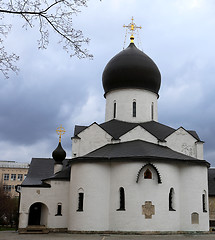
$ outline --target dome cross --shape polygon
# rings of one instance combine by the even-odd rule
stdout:
[[[128,25],[125,25],[124,23],[123,27],[128,28],[131,34],[131,35],[130,39],[132,44],[134,41],[134,33],[138,28],[141,29],[142,27],[141,26],[137,26],[134,22],[134,18],[132,16],[131,21],[132,22]]]
[[[61,142],[61,137],[64,133],[65,134],[66,131],[65,130],[62,126],[61,124],[60,127],[58,127],[56,131],[59,136],[59,142]]]

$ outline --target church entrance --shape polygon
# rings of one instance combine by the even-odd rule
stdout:
[[[28,225],[46,225],[47,223],[48,209],[46,205],[40,202],[36,202],[30,206],[29,214]]]

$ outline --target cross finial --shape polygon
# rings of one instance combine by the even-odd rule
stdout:
[[[134,41],[134,34],[135,30],[139,28],[140,29],[143,27],[139,26],[139,27],[134,23],[134,19],[132,16],[131,21],[132,22],[128,25],[124,25],[122,26],[128,28],[131,34],[131,35],[130,39],[132,44]]]
[[[61,124],[60,128],[59,126],[56,131],[59,136],[59,142],[61,142],[61,137],[64,133],[65,134],[66,131],[65,130],[62,126]]]

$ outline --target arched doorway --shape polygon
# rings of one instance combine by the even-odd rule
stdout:
[[[29,212],[28,225],[46,225],[47,223],[48,209],[46,205],[40,202],[36,202],[30,206]]]

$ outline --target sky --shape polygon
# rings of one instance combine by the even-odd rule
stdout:
[[[210,162],[212,167],[215,167],[215,68],[215,0],[101,0],[88,0],[88,7],[81,8],[81,13],[74,17],[73,22],[74,27],[82,30],[85,36],[91,39],[87,49],[94,55],[93,60],[70,57],[58,42],[58,34],[51,33],[49,47],[45,50],[39,50],[36,42],[39,38],[38,29],[34,28],[26,30],[22,27],[23,21],[11,15],[9,19],[13,27],[7,38],[5,47],[21,57],[17,64],[20,69],[18,75],[10,72],[10,78],[6,79],[0,74],[0,160],[11,160],[21,162],[30,162],[32,157],[51,157],[53,150],[57,147],[58,141],[57,128],[62,124],[66,131],[62,138],[62,144],[67,153],[67,157],[71,158],[71,140],[75,125],[89,125],[94,122],[100,123],[104,122],[105,108],[105,100],[103,96],[102,77],[103,70],[110,59],[129,44],[129,36],[125,39],[126,32],[122,25],[131,23],[131,17],[134,16],[134,22],[142,27],[135,39],[135,44],[154,60],[160,71],[162,76],[158,102],[158,118],[159,122],[177,129],[181,126],[188,130],[195,130],[204,142],[204,159]]]

